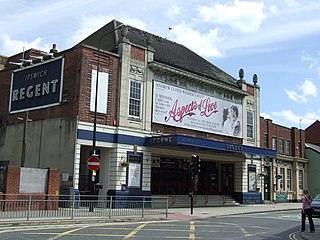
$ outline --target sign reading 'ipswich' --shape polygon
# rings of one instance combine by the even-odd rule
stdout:
[[[59,105],[61,101],[62,96],[63,74],[64,59],[61,57],[49,61],[17,70],[12,73],[11,85],[9,109],[10,113],[14,113],[43,108]]]
[[[240,138],[242,137],[242,105],[209,96],[201,93],[188,90],[171,85],[162,82],[154,81],[153,88],[153,122],[178,127],[207,132],[225,135]]]

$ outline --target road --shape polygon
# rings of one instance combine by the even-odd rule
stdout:
[[[155,239],[228,239],[262,240],[271,239],[287,239],[292,240],[303,239],[299,233],[300,223],[300,216],[299,211],[288,211],[282,212],[247,214],[205,218],[194,220],[168,220],[150,221],[128,222],[92,222],[73,224],[61,224],[33,225],[31,221],[30,225],[0,226],[0,239],[7,240],[20,239],[26,240],[30,239],[35,240],[53,240],[57,239],[62,240],[84,240],[88,239],[92,240],[113,239],[142,239],[146,240]],[[314,219],[317,231],[320,231],[320,218]]]

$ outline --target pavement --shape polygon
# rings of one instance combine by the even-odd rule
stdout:
[[[272,203],[268,204],[260,204],[246,205],[228,206],[206,207],[199,207],[193,208],[193,215],[190,208],[169,208],[167,218],[165,218],[164,214],[160,215],[147,215],[143,218],[138,218],[129,216],[117,217],[109,219],[105,218],[95,219],[90,219],[86,218],[74,220],[49,220],[25,221],[17,221],[9,222],[4,219],[0,222],[2,226],[9,225],[16,225],[23,224],[21,225],[34,224],[53,224],[58,222],[61,223],[86,223],[94,221],[96,222],[117,221],[130,221],[153,220],[193,220],[214,217],[234,215],[256,213],[282,211],[297,210],[301,209],[301,203]],[[308,227],[309,227],[307,219],[306,224],[307,230],[299,235],[301,236],[301,239],[320,239],[320,226],[316,224],[316,230],[314,233],[310,233]],[[297,233],[299,230],[297,228]]]

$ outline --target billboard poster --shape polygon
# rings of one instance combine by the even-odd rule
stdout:
[[[195,130],[241,138],[242,138],[242,105],[192,91],[181,88],[161,82],[154,81],[153,90],[153,122],[168,125]]]
[[[13,72],[11,80],[10,98],[9,107],[9,112],[12,113],[20,112],[48,107],[58,105],[60,104],[62,96],[63,74],[64,59],[60,57],[42,63],[19,69]]]
[[[129,164],[128,177],[128,187],[141,187],[141,164],[139,163],[131,163]]]

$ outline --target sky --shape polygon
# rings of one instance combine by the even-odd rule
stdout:
[[[263,117],[274,120],[273,122],[290,128],[295,127],[304,129],[320,118],[319,90],[320,86],[320,0],[222,0],[218,1],[198,0],[162,0],[158,1],[144,0],[110,0],[106,1],[96,0],[57,0],[53,1],[45,0],[0,0],[0,55],[10,56],[31,48],[49,51],[54,43],[60,51],[70,48],[112,20],[115,19],[128,25],[141,29],[184,45],[237,79],[240,68],[244,69],[246,82],[252,83],[252,74],[257,74],[261,93],[260,110]]]

